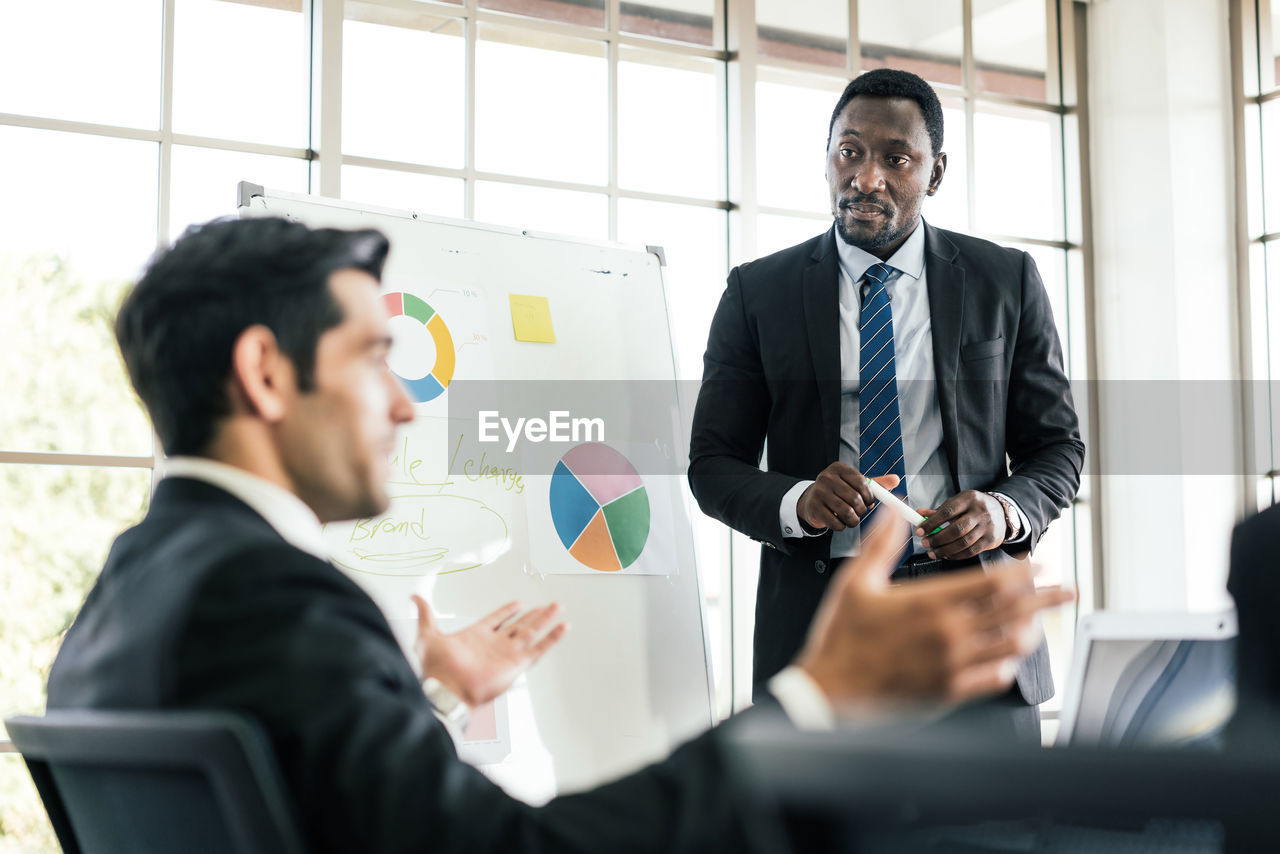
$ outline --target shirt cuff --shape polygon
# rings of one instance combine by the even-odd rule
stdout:
[[[835,729],[835,716],[833,708],[824,693],[807,673],[794,664],[783,669],[767,683],[769,691],[777,700],[792,723],[800,730],[817,731],[829,731]]]
[[[1007,539],[1002,545],[1018,545],[1030,543],[1030,528],[1028,519],[1015,499],[1002,492],[997,491],[993,491],[989,494],[998,495],[1009,501],[1017,515],[1020,528],[1019,537]]]
[[[801,494],[816,481],[810,480],[804,480],[796,483],[782,498],[779,511],[780,529],[784,538],[816,537],[826,533],[826,529],[820,529],[812,533],[807,531],[798,518],[798,502]]]
[[[455,744],[461,744],[463,734],[469,722],[470,708],[454,692],[434,677],[429,677],[423,681],[424,693],[431,704],[437,717],[445,726]]]

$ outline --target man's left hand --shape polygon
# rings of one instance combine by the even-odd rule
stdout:
[[[418,631],[415,648],[422,667],[422,677],[435,677],[471,708],[487,703],[506,691],[513,682],[564,636],[568,626],[563,622],[556,622],[560,611],[559,605],[554,603],[533,609],[519,616],[520,606],[515,602],[508,603],[462,630],[447,634],[439,629],[425,600],[415,594],[412,599],[418,610]]]
[[[997,499],[986,493],[974,490],[967,490],[948,499],[935,510],[920,507],[919,512],[927,518],[914,532],[919,536],[930,557],[952,560],[964,560],[998,547],[1004,543],[1007,533],[1003,508]],[[943,525],[947,526],[935,534],[928,534]]]

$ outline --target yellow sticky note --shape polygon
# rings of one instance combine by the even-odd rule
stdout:
[[[556,339],[547,297],[510,293],[509,298],[515,339],[521,341],[543,343],[555,343]]]

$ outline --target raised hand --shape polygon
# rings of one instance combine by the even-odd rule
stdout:
[[[516,602],[507,603],[464,629],[448,634],[440,631],[425,600],[415,594],[412,598],[418,610],[418,628],[415,649],[421,663],[423,676],[436,678],[472,708],[492,700],[507,690],[512,683],[565,635],[569,625],[556,621],[561,607],[554,603],[532,609],[517,617],[521,606]]]

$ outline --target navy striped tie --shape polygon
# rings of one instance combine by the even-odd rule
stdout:
[[[895,474],[901,479],[892,491],[905,500],[907,494],[896,376],[892,312],[885,284],[895,270],[879,262],[867,270],[864,277],[867,289],[859,320],[860,350],[860,388],[859,392],[860,426],[859,470],[867,477]]]

